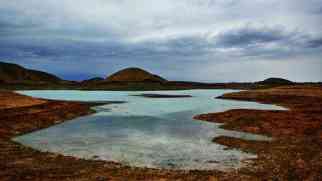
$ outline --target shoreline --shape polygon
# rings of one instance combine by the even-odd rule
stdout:
[[[132,167],[113,162],[93,160],[87,160],[53,153],[41,152],[21,145],[12,141],[13,136],[3,137],[3,124],[0,128],[0,144],[3,149],[0,152],[0,178],[4,178],[4,180],[68,180],[72,179],[85,180],[180,180],[258,180],[258,178],[277,179],[281,179],[290,178],[290,173],[293,178],[299,179],[308,178],[311,174],[311,180],[316,177],[320,168],[321,161],[317,160],[313,164],[307,165],[308,158],[298,159],[299,156],[295,156],[296,160],[292,159],[292,165],[295,161],[295,166],[279,162],[275,162],[276,156],[286,156],[279,153],[282,150],[276,149],[282,146],[289,148],[295,147],[297,152],[301,155],[303,151],[297,150],[302,143],[312,143],[312,149],[303,149],[313,155],[317,155],[316,150],[322,148],[320,143],[314,138],[295,135],[288,135],[284,132],[277,134],[270,134],[266,129],[266,132],[248,125],[243,122],[239,124],[233,123],[237,118],[240,119],[249,115],[257,114],[266,111],[254,110],[227,110],[229,111],[219,113],[201,114],[206,115],[207,121],[214,122],[214,115],[216,115],[216,122],[222,122],[225,129],[229,129],[272,136],[276,138],[277,135],[282,137],[272,142],[249,141],[228,137],[216,137],[213,141],[231,148],[237,148],[243,151],[255,153],[258,155],[258,159],[252,160],[245,160],[249,166],[235,171],[227,172],[223,172],[215,170],[209,171],[203,171],[193,170],[189,171],[179,170],[170,170]],[[93,113],[90,108],[91,106],[85,103],[47,100],[33,98],[26,96],[19,95],[23,99],[33,99],[36,108],[31,105],[33,111],[27,111],[27,115],[31,114],[36,118],[40,118],[46,115],[44,119],[48,124],[48,127],[54,125],[55,120],[61,123],[82,115],[76,115],[79,110],[85,111],[83,116]],[[228,99],[252,101],[263,103],[268,103],[263,100],[258,101],[258,97],[246,95],[242,92],[253,92],[251,91],[243,91],[241,92],[229,93],[223,97]],[[280,98],[267,101],[271,104],[282,102],[281,106],[289,108],[288,112],[294,110],[303,111],[301,105],[288,107],[285,102],[281,101]],[[277,164],[281,164],[280,169],[272,174],[265,174]],[[281,111],[272,111],[262,115],[270,117],[275,114],[280,114]],[[15,120],[10,115],[10,111],[6,119],[12,124],[11,120]],[[76,107],[67,109],[63,113],[59,113],[63,109],[73,105]],[[28,106],[16,108],[20,110],[28,109]],[[257,117],[253,117],[252,123],[258,122]],[[20,116],[15,114],[16,110],[11,110],[13,116]],[[5,110],[7,114],[12,107]],[[0,114],[3,109],[0,103]],[[272,162],[266,158],[274,158]],[[266,90],[266,94],[273,90]],[[54,118],[47,117],[52,114]],[[43,110],[37,112],[37,108]],[[0,121],[4,122],[2,116]],[[308,174],[312,169],[313,173]],[[315,170],[311,166],[316,166]],[[240,115],[241,111],[245,114]],[[23,103],[29,103],[24,100]],[[288,170],[283,172],[282,169]],[[316,111],[320,111],[319,107]],[[24,117],[29,117],[24,114]],[[47,104],[52,106],[45,106]]]
[[[270,142],[262,141],[252,141],[223,136],[214,138],[213,142],[224,145],[232,149],[240,149],[247,152],[256,153],[259,158],[251,161],[251,166],[246,168],[242,168],[241,172],[247,172],[267,179],[288,180],[322,180],[322,152],[322,87],[318,86],[309,87],[307,86],[285,86],[282,87],[263,90],[252,90],[225,94],[217,98],[223,99],[247,101],[252,101],[260,103],[279,105],[289,109],[287,110],[264,110],[242,109],[234,109],[223,112],[196,115],[194,119],[211,122],[224,123],[220,128],[270,136],[274,139]]]
[[[58,101],[35,98],[8,91],[0,91],[0,97],[4,101],[0,106],[0,144],[1,148],[0,153],[0,176],[1,180],[13,180],[17,181],[34,180],[69,180],[71,179],[82,180],[158,180],[162,179],[169,180],[176,180],[180,179],[189,180],[209,180],[209,178],[217,178],[225,173],[215,170],[210,171],[186,170],[172,170],[134,167],[123,165],[119,163],[99,160],[89,160],[68,156],[64,156],[60,154],[47,152],[42,152],[13,141],[12,138],[38,130],[47,128],[51,126],[65,122],[77,117],[89,115],[95,112],[91,107],[98,104],[70,101]],[[30,119],[36,120],[31,123]]]

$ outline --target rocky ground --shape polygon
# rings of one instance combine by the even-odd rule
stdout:
[[[12,92],[0,91],[0,180],[16,181],[23,180],[321,180],[322,160],[321,150],[322,146],[321,126],[322,120],[322,87],[316,86],[291,86],[264,90],[248,91],[223,95],[221,98],[254,101],[281,105],[290,109],[289,111],[230,110],[222,113],[208,114],[196,116],[196,119],[225,123],[224,128],[274,136],[274,140],[270,142],[249,141],[227,137],[220,137],[214,138],[214,142],[220,143],[232,148],[237,148],[258,154],[258,159],[252,160],[245,160],[249,165],[239,170],[227,172],[213,171],[176,171],[128,167],[116,163],[101,161],[79,159],[51,153],[44,153],[25,147],[10,140],[13,137],[39,129],[48,127],[76,117],[92,113],[89,104],[76,102],[52,101],[27,97]]]
[[[93,112],[90,108],[93,104],[75,102],[55,101],[50,101],[41,99],[37,99],[17,94],[12,92],[0,91],[1,104],[0,111],[0,180],[3,181],[49,180],[47,181],[80,180],[95,180],[99,181],[108,180],[204,180],[215,179],[224,173],[217,171],[176,171],[129,167],[121,165],[117,163],[91,160],[87,160],[50,153],[40,152],[26,147],[12,141],[10,139],[17,136],[69,120],[76,117],[86,115]]]
[[[258,158],[250,163],[253,165],[243,169],[239,172],[246,172],[250,175],[254,175],[267,180],[322,180],[322,86],[287,86],[271,89],[247,91],[226,94],[218,98],[228,99],[254,101],[264,103],[280,105],[290,109],[286,111],[271,111],[239,109],[218,113],[214,113],[199,115],[194,118],[212,122],[226,123],[221,127],[228,129],[272,136],[273,142],[249,141],[226,137],[220,137],[214,138],[214,142],[225,145],[232,148],[237,148],[258,154]]]

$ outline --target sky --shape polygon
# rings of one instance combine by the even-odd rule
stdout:
[[[199,81],[208,82],[235,82],[258,81],[270,77],[280,77],[289,79],[293,81],[322,81],[322,0],[187,0],[47,0],[0,0],[0,61],[20,64],[28,68],[37,69],[53,73],[64,79],[73,80],[80,80],[98,76],[104,77],[121,69],[129,67],[139,67],[160,75],[169,80]]]

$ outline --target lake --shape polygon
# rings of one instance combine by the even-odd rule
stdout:
[[[142,91],[138,92],[124,91],[90,91],[54,90],[52,91],[19,91],[19,93],[35,97],[60,100],[87,101],[126,101],[121,104],[112,104],[93,107],[98,113],[74,119],[70,121],[28,134],[14,138],[15,141],[38,150],[52,152],[88,159],[95,159],[119,162],[126,165],[142,167],[173,169],[189,169],[208,170],[215,169],[224,170],[242,167],[241,160],[249,158],[256,158],[256,155],[243,152],[234,149],[229,150],[224,146],[210,142],[215,136],[229,136],[252,140],[271,140],[268,137],[240,132],[224,130],[219,128],[220,124],[205,122],[191,119],[194,115],[211,112],[219,112],[235,108],[262,109],[281,110],[281,107],[250,102],[215,99],[219,95],[234,91],[230,90],[195,90],[173,91]],[[173,98],[150,98],[135,96],[140,94],[191,95],[191,97]]]

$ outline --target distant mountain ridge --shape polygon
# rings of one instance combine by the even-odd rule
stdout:
[[[263,84],[277,84],[284,85],[293,84],[293,82],[289,80],[281,78],[271,77],[273,78],[268,78],[262,81],[256,83]]]
[[[166,82],[167,80],[157,75],[155,75],[142,69],[134,67],[130,68],[127,68],[119,71],[109,76],[105,79],[105,81],[112,82]]]
[[[98,77],[93,77],[95,78],[91,78],[86,80],[81,81],[82,84],[88,84],[95,83],[99,82],[104,81],[104,78]]]
[[[52,74],[51,74],[41,71],[36,70],[28,69],[16,64],[3,62],[0,62],[0,82],[7,83],[24,83],[28,82],[28,83],[32,82],[36,82],[40,83],[41,82],[52,83],[56,83],[62,81],[60,78]]]
[[[121,70],[105,78],[95,77],[85,80],[77,82],[78,81],[70,81],[61,79],[54,75],[41,71],[28,69],[16,64],[10,63],[0,62],[0,90],[54,90],[58,89],[69,90],[117,90],[119,91],[124,90],[128,91],[137,90],[143,91],[144,90],[175,90],[198,89],[236,89],[240,90],[249,89],[262,89],[287,85],[294,85],[298,84],[307,85],[314,84],[322,86],[322,83],[297,83],[285,79],[273,77],[257,82],[242,82],[220,83],[206,83],[198,82],[176,81],[169,81],[159,76],[142,69],[134,67]],[[94,75],[97,72],[93,72]]]

